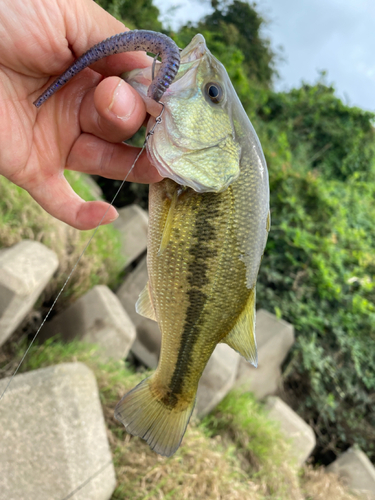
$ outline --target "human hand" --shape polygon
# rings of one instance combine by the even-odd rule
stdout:
[[[27,191],[51,215],[78,229],[90,229],[97,226],[109,205],[102,201],[86,202],[75,193],[63,175],[64,168],[116,179],[123,179],[140,150],[120,143],[133,135],[145,121],[146,111],[143,101],[136,91],[116,76],[125,71],[150,65],[150,58],[143,52],[126,53],[108,57],[94,65],[95,70],[86,68],[38,110],[32,104],[52,80],[49,76],[61,74],[74,60],[93,45],[110,36],[125,31],[125,26],[91,0],[3,0],[0,17],[0,173]],[[143,153],[127,180],[146,183],[158,182],[161,178]],[[109,223],[117,217],[116,209],[112,206],[101,224]]]

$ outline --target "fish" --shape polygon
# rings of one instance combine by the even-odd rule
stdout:
[[[150,186],[148,246],[147,259],[149,280],[136,303],[136,312],[157,322],[162,333],[161,355],[156,371],[124,396],[116,406],[115,415],[129,433],[144,439],[154,451],[165,456],[172,456],[179,448],[195,405],[198,382],[217,343],[225,342],[256,367],[257,361],[255,330],[255,310],[256,282],[270,227],[269,188],[267,166],[258,137],[238,98],[225,68],[208,50],[203,36],[198,34],[180,54],[174,41],[162,34],[144,30],[133,30],[113,36],[97,44],[82,55],[40,95],[34,104],[38,108],[87,66],[109,55],[134,50],[147,50],[161,55],[162,62],[141,70],[136,70],[123,76],[142,96],[151,115],[147,131],[147,153],[151,161],[165,179]],[[162,103],[162,114],[155,113],[155,101]]]
[[[181,53],[180,67],[174,80],[162,97],[163,116],[147,144],[147,154],[164,179],[149,187],[149,220],[147,253],[148,281],[135,306],[138,313],[157,322],[162,334],[160,359],[156,371],[126,394],[116,406],[114,417],[124,425],[127,432],[145,440],[153,451],[164,456],[172,456],[180,446],[195,405],[198,382],[209,359],[218,343],[226,343],[256,367],[257,361],[255,326],[256,282],[270,227],[269,188],[267,166],[258,137],[239,99],[224,67],[210,52],[202,35],[198,34]],[[153,77],[151,67],[124,75],[128,82],[147,100],[147,88]],[[155,118],[151,117],[148,130],[155,124]]]

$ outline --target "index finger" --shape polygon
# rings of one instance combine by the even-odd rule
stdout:
[[[149,183],[155,183],[161,181],[162,177],[148,159],[146,151],[142,153],[128,177],[126,177],[141,149],[124,144],[117,144],[108,142],[90,134],[81,134],[75,143],[71,151],[67,160],[66,168],[72,170],[78,171],[93,175],[99,175],[106,178],[120,180],[126,179],[128,182]]]

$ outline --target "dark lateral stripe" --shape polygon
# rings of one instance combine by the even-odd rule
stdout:
[[[202,312],[208,297],[202,290],[209,282],[208,269],[209,271],[208,261],[217,256],[217,251],[212,249],[208,244],[217,238],[217,227],[214,222],[216,218],[220,216],[220,196],[212,193],[208,193],[204,195],[200,195],[201,199],[196,198],[197,207],[194,231],[192,235],[196,242],[189,250],[189,254],[193,257],[188,267],[188,282],[191,287],[187,293],[189,304],[187,308],[183,330],[180,339],[180,346],[176,365],[169,386],[171,392],[170,396],[181,394],[183,389],[183,382],[190,367],[192,362],[193,349],[200,335],[203,322]],[[170,402],[171,404],[173,399],[171,396]]]

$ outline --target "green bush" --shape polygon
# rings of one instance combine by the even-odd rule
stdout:
[[[289,166],[270,173],[272,226],[258,281],[258,305],[278,314],[295,326],[297,340],[284,373],[285,385],[292,393],[295,406],[300,415],[315,428],[318,438],[318,447],[322,460],[328,460],[332,455],[356,442],[375,460],[375,419],[373,394],[375,389],[375,229],[372,222],[375,217],[375,183],[367,183],[351,179],[347,182],[328,181],[310,172],[298,173]]]
[[[373,173],[373,163],[375,152],[375,135],[373,126],[374,114],[358,108],[348,106],[335,96],[335,89],[331,86],[326,86],[321,81],[314,85],[303,84],[300,88],[294,89],[287,93],[269,93],[268,99],[260,111],[261,118],[267,122],[271,122],[286,133],[292,151],[296,152],[302,143],[308,149],[307,161],[309,168],[316,168],[328,179],[346,180],[353,174],[361,174],[362,178],[367,179],[370,173]]]

